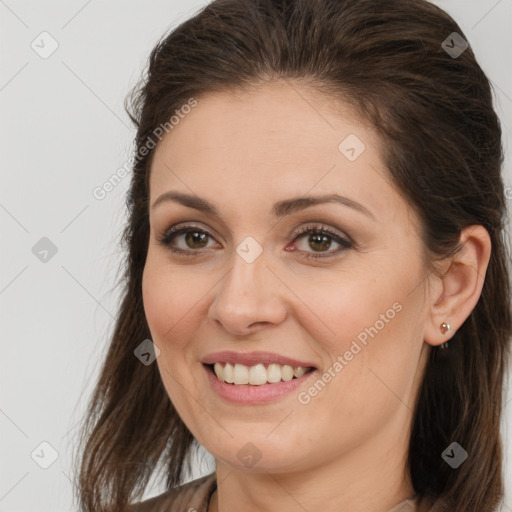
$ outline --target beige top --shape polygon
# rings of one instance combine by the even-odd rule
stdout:
[[[187,483],[142,502],[134,504],[128,507],[127,512],[207,512],[209,501],[217,486],[216,481],[215,473],[213,473]],[[392,508],[389,512],[416,512],[415,500],[409,499],[401,502]]]

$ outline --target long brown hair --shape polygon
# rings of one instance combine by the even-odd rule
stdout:
[[[164,467],[168,489],[182,483],[195,439],[179,417],[164,388],[156,363],[145,366],[133,354],[142,341],[151,337],[143,309],[141,282],[149,240],[148,183],[153,150],[143,151],[159,126],[169,127],[169,118],[192,98],[200,102],[201,95],[238,88],[253,87],[280,77],[313,86],[320,94],[333,95],[355,108],[362,118],[380,131],[383,157],[391,180],[420,218],[427,265],[435,273],[437,262],[458,252],[460,230],[475,224],[483,225],[491,237],[492,250],[482,294],[474,310],[450,340],[448,350],[431,349],[414,412],[408,460],[413,487],[421,502],[421,510],[460,512],[493,512],[503,494],[501,426],[503,384],[509,358],[511,333],[510,284],[507,263],[511,256],[505,236],[506,203],[501,171],[503,163],[500,122],[493,107],[491,84],[477,62],[470,46],[464,49],[465,35],[455,21],[440,8],[424,0],[215,0],[163,37],[151,52],[147,73],[127,99],[126,108],[137,129],[131,186],[127,200],[128,218],[121,245],[128,253],[120,281],[123,285],[123,299],[97,385],[91,397],[78,448],[81,458],[77,474],[76,491],[81,512],[122,511],[130,501],[141,498],[156,467]],[[455,440],[469,453],[469,459],[454,471],[440,455]],[[449,49],[459,49],[463,52],[455,56]]]

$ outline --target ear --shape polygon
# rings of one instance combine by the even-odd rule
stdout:
[[[448,263],[446,271],[441,281],[438,276],[431,276],[438,281],[435,286],[431,287],[432,292],[430,296],[431,304],[425,327],[424,340],[431,345],[436,346],[449,340],[472,312],[480,297],[491,253],[491,242],[489,234],[482,225],[474,225],[466,228],[462,231],[459,239],[464,245],[458,253],[452,257]],[[440,326],[444,322],[448,323],[451,329],[443,335]]]

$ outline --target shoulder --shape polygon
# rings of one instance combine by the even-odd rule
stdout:
[[[178,487],[169,490],[157,496],[141,502],[130,505],[127,509],[128,512],[206,512],[211,494],[216,490],[216,482],[215,473],[213,473],[186,483]]]

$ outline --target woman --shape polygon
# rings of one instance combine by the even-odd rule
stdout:
[[[215,0],[164,38],[151,53],[147,78],[135,91],[129,111],[138,130],[129,198],[129,221],[123,239],[128,250],[123,302],[83,433],[82,457],[77,488],[81,511],[339,511],[492,512],[503,494],[500,424],[504,376],[510,348],[511,320],[504,224],[506,208],[501,169],[503,161],[500,124],[493,107],[490,85],[458,25],[441,9],[423,0],[281,0]],[[202,444],[215,458],[216,472],[182,486],[192,448]],[[136,505],[159,462],[165,467],[168,492]]]

